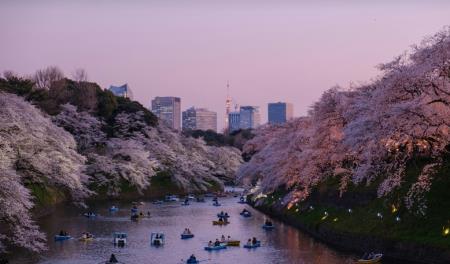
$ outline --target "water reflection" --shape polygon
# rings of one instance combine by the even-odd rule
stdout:
[[[267,231],[263,230],[261,226],[266,216],[245,205],[237,204],[237,198],[220,199],[223,206],[219,207],[212,206],[210,199],[205,203],[192,202],[190,206],[182,206],[178,203],[155,205],[148,203],[140,207],[144,212],[151,211],[151,217],[142,219],[137,222],[130,221],[130,204],[117,204],[121,210],[112,214],[108,209],[112,204],[98,204],[91,209],[101,215],[92,219],[81,216],[82,212],[75,208],[69,207],[58,208],[54,213],[41,221],[42,229],[48,234],[49,244],[49,250],[40,256],[36,256],[32,258],[28,255],[17,256],[12,263],[98,263],[107,259],[111,253],[115,254],[120,261],[127,263],[181,263],[193,253],[200,259],[207,260],[202,263],[244,263],[248,264],[275,263],[315,263],[319,264],[352,263],[354,258],[332,250],[292,227],[283,224],[277,221],[273,221],[276,226],[275,230]],[[241,247],[231,247],[217,252],[207,252],[202,249],[208,241],[218,239],[222,234],[237,239],[241,240]],[[78,238],[85,231],[93,233],[96,238],[91,242],[81,242],[76,239],[62,242],[54,242],[52,237],[62,229]],[[123,248],[113,247],[113,232],[128,232],[128,245]],[[166,236],[166,244],[159,248],[150,246],[150,232],[163,232]],[[224,226],[213,226],[211,221],[217,219],[216,214],[222,210],[227,212],[231,215],[230,220],[231,224]],[[250,237],[255,237],[263,243],[260,248],[250,250],[242,248],[242,244]],[[180,240],[180,234],[187,226],[195,235],[193,239]],[[238,214],[245,207],[253,213],[252,218],[243,218]]]

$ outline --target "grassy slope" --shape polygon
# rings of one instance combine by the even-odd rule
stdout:
[[[426,160],[418,160],[409,164],[402,188],[397,190],[386,198],[375,198],[361,205],[346,201],[337,199],[333,204],[319,198],[336,191],[337,187],[337,181],[331,180],[318,186],[315,192],[320,192],[318,199],[311,199],[293,207],[289,210],[285,209],[283,213],[292,217],[314,231],[320,225],[340,232],[397,241],[413,242],[420,245],[427,245],[450,250],[450,235],[443,236],[443,227],[450,227],[450,157],[446,156],[442,167],[434,177],[434,181],[431,190],[427,195],[428,205],[427,215],[423,217],[413,214],[406,209],[402,201],[409,188],[416,180]],[[345,195],[362,196],[376,190],[376,184],[368,186],[351,186]],[[278,198],[282,196],[283,191],[269,195],[264,203],[264,207],[270,207],[280,202]],[[399,209],[395,212],[391,211],[393,203]],[[383,215],[382,219],[376,216],[379,212]],[[313,210],[308,209],[309,205],[314,206]],[[396,216],[400,217],[400,221],[396,221]],[[324,218],[326,211],[329,215]],[[350,207],[352,212],[347,212]]]
[[[67,194],[63,191],[55,187],[42,184],[32,183],[34,184],[27,184],[27,188],[29,189],[34,201],[35,205],[33,209],[33,214],[38,217],[48,214],[52,211],[54,205],[58,204],[67,200],[68,200]]]

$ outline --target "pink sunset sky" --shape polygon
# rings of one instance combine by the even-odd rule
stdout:
[[[182,98],[182,111],[190,106],[205,107],[218,112],[218,128],[223,127],[227,79],[230,83],[230,95],[240,105],[256,105],[261,107],[263,123],[267,121],[267,102],[286,101],[293,103],[296,116],[305,114],[311,104],[327,89],[337,84],[346,87],[352,82],[357,83],[369,81],[377,76],[376,65],[390,60],[427,36],[435,33],[450,23],[450,1],[344,1],[253,1],[249,0],[233,1],[228,0],[182,1],[163,0],[157,1],[8,1],[0,1],[0,71],[11,70],[20,74],[31,74],[37,69],[52,65],[59,66],[68,77],[77,68],[83,68],[89,73],[89,80],[96,82],[103,87],[128,83],[134,92],[135,99],[148,107],[152,98],[156,96],[177,96]]]

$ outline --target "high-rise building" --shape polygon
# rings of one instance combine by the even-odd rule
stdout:
[[[110,91],[116,96],[132,99],[133,99],[133,94],[131,90],[128,85],[129,84],[125,84],[121,86],[115,86],[111,85],[108,90]]]
[[[192,107],[182,112],[182,119],[183,129],[202,130],[210,130],[217,131],[217,112],[210,111],[204,108],[198,108]]]
[[[269,124],[282,124],[293,118],[293,107],[291,103],[282,102],[279,102],[275,103],[269,103],[268,106],[268,120]]]
[[[236,131],[240,129],[240,112],[236,111],[234,112],[229,112],[228,116],[229,124],[228,128],[228,132],[231,132],[229,133]]]
[[[260,124],[260,118],[259,107],[255,106],[241,106],[240,109],[240,128],[243,129],[253,129],[259,126]]]
[[[176,130],[180,130],[181,108],[181,102],[180,98],[176,97],[172,97],[168,96],[169,97],[155,97],[151,102],[151,111],[163,122],[168,126]]]
[[[231,112],[229,114],[229,132],[232,132],[241,129],[252,129],[257,128],[260,124],[260,118],[259,107],[255,106],[240,106],[239,111]]]
[[[226,108],[225,118],[225,122],[224,131],[230,131],[229,126],[229,115],[231,111],[231,109],[232,101],[229,95],[229,84],[227,81],[227,96],[225,104]]]

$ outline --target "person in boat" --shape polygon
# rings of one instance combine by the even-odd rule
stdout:
[[[242,214],[245,214],[249,212],[247,209],[243,209]]]
[[[68,234],[68,233],[62,230],[61,230],[59,234],[59,236],[67,236]]]
[[[266,226],[273,226],[273,224],[270,220],[266,220],[265,223]]]
[[[149,218],[151,214],[150,211],[147,211],[147,215]]]
[[[221,241],[222,243],[226,241],[225,238],[225,236],[223,234],[221,237]]]
[[[368,255],[369,255],[366,251],[361,258],[361,259],[366,260],[368,260]]]
[[[188,263],[194,263],[198,260],[197,259],[193,253],[189,258],[188,261]]]
[[[220,222],[224,222],[223,218],[221,216],[218,221]]]
[[[231,241],[231,236],[228,235],[227,240],[227,242]]]
[[[213,242],[211,241],[208,242],[208,247],[212,247],[213,246]]]
[[[187,230],[187,234],[191,234],[191,231],[188,227]]]
[[[252,244],[252,239],[248,239],[247,244],[249,246],[253,245]]]
[[[118,261],[115,255],[113,254],[111,254],[109,261],[109,263],[118,263]]]
[[[214,246],[217,246],[215,247],[220,246],[220,242],[217,238],[214,244]]]
[[[229,216],[228,213],[225,213],[225,217],[228,217]]]
[[[257,242],[256,237],[253,237],[252,242],[250,242],[254,245],[256,245]]]

